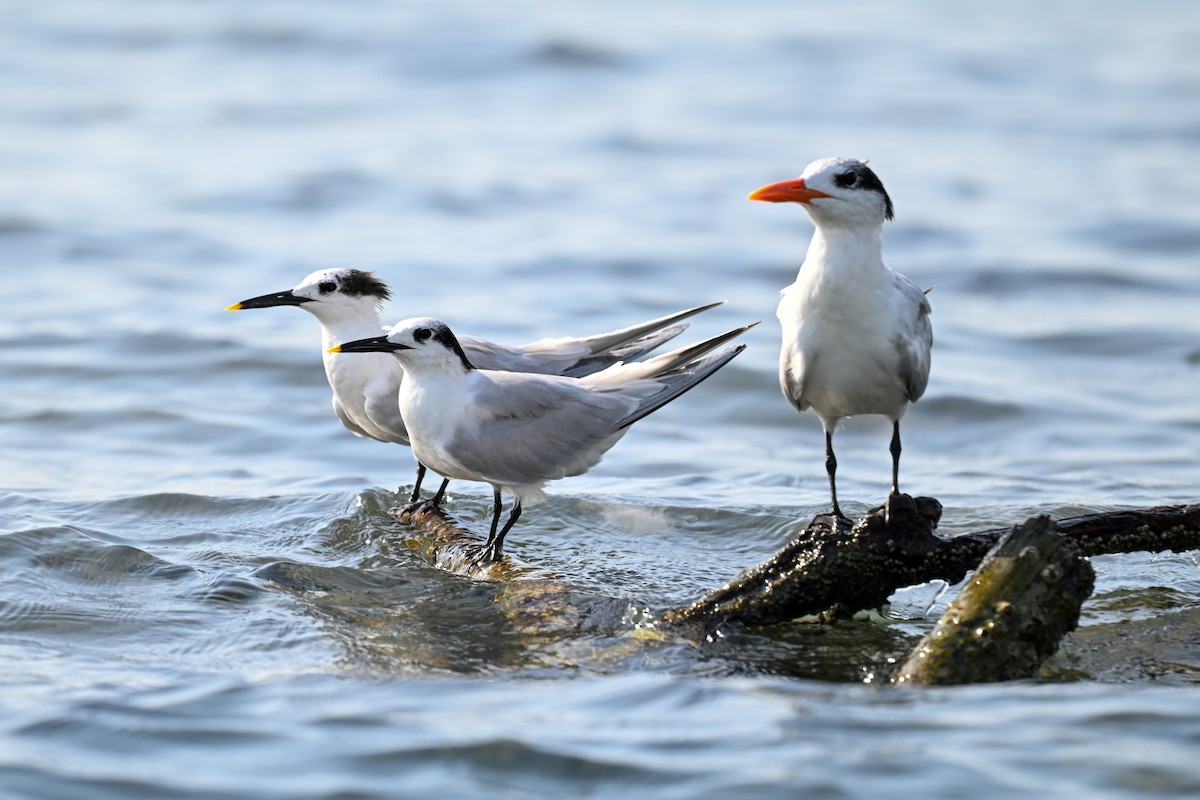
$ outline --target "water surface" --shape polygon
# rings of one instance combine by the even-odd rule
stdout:
[[[0,565],[3,569],[0,788],[18,797],[718,797],[1195,796],[1199,791],[1200,576],[1196,553],[1104,556],[1081,625],[1039,682],[904,692],[879,685],[954,594],[937,585],[901,591],[883,620],[734,631],[712,642],[632,640],[634,625],[717,586],[782,546],[827,500],[819,423],[796,414],[777,392],[775,298],[798,268],[812,228],[800,209],[746,202],[745,193],[829,154],[869,157],[897,205],[885,234],[888,263],[934,293],[935,363],[927,395],[906,416],[902,487],[943,500],[947,533],[1117,508],[1196,501],[1200,478],[1200,171],[1200,16],[1188,2],[1038,4],[815,7],[768,3],[471,4],[157,2],[0,3],[0,258],[9,291],[0,323]],[[595,333],[719,298],[728,303],[693,320],[690,339],[761,319],[742,357],[694,392],[642,422],[589,474],[556,484],[510,535],[510,552],[536,571],[518,586],[485,584],[433,568],[405,545],[412,534],[385,514],[414,471],[407,449],[352,438],[330,414],[315,320],[294,308],[226,314],[229,302],[291,286],[312,269],[346,265],[374,270],[396,290],[384,317],[438,316],[464,332],[510,342]],[[861,417],[838,433],[839,483],[849,511],[882,501],[890,474],[887,423]],[[554,580],[578,613],[546,622],[520,613],[538,579]],[[457,482],[449,507],[470,525],[485,525],[490,491]]]

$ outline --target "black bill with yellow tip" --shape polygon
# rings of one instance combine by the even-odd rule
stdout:
[[[295,295],[291,289],[287,291],[264,295],[252,298],[235,303],[227,307],[227,311],[284,306],[297,306],[311,301],[312,299]]]
[[[326,352],[337,353],[389,352],[413,348],[406,345],[390,342],[386,336],[381,336],[347,342],[330,348]]]

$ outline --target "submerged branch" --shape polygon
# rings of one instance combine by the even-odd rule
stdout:
[[[405,545],[419,553],[433,565],[445,570],[479,580],[508,581],[538,573],[536,569],[508,557],[491,563],[483,559],[484,539],[463,525],[441,507],[426,499],[419,503],[392,507],[388,513],[392,518],[412,526],[424,535],[406,540]]]
[[[426,501],[418,504],[392,507],[388,512],[391,517],[414,528],[418,534],[405,539],[403,544],[439,568],[477,580],[489,582],[496,587],[494,598],[496,609],[514,629],[530,635],[587,629],[614,630],[627,610],[625,601],[614,598],[598,598],[579,595],[546,571],[521,562],[507,555],[498,561],[484,561],[484,537],[472,531],[441,507]]]

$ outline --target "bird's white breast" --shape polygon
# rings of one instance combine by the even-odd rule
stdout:
[[[362,353],[346,354],[324,352],[323,359],[326,375],[333,394],[334,405],[347,427],[376,440],[407,444],[407,435],[399,416],[397,395],[404,374],[395,359],[387,353]],[[346,341],[378,335],[378,328],[335,333],[325,329],[323,337],[323,350]],[[374,418],[368,410],[369,403],[383,412]],[[395,414],[387,413],[395,408]]]
[[[472,400],[471,380],[434,376],[423,376],[416,380],[410,378],[403,383],[399,393],[399,407],[409,434],[414,455],[420,463],[446,477],[468,480],[486,481],[487,479],[465,468],[455,456],[450,446],[462,436],[470,439],[470,428],[478,426],[478,418]],[[469,374],[463,378],[475,377]]]
[[[884,414],[894,418],[902,414],[907,402],[904,385],[898,374],[898,354],[895,343],[898,311],[892,293],[893,274],[881,264],[874,269],[834,270],[811,269],[807,261],[795,283],[783,290],[777,313],[782,329],[781,384],[786,395],[801,411],[810,408],[831,425],[841,418],[858,414]]]

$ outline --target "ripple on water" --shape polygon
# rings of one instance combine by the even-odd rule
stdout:
[[[922,415],[942,421],[963,421],[974,422],[1009,421],[1029,413],[1015,402],[993,401],[977,396],[951,395],[943,395],[935,397],[926,397],[921,400],[920,408]]]
[[[523,4],[519,18],[482,3],[142,3],[135,18],[121,0],[6,3],[0,111],[5,133],[0,252],[11,295],[0,330],[6,388],[0,412],[9,485],[39,496],[0,496],[0,643],[7,691],[0,693],[0,791],[28,797],[686,797],[1198,796],[1196,557],[1097,559],[1098,589],[1048,680],[957,690],[900,691],[861,686],[907,649],[945,598],[908,589],[885,618],[738,630],[659,643],[628,635],[633,624],[714,588],[775,550],[828,501],[817,422],[783,403],[776,384],[775,292],[794,277],[811,227],[805,218],[744,203],[747,189],[841,148],[874,155],[904,213],[885,233],[890,261],[923,287],[933,282],[937,351],[931,392],[910,413],[909,481],[951,494],[943,531],[999,527],[1033,513],[1071,514],[1196,486],[1195,170],[1195,35],[1172,4],[1117,3],[1075,25],[1070,4],[911,5],[874,3],[878,26],[865,38],[838,4],[706,4],[701,14],[679,3]],[[410,548],[412,532],[386,517],[393,492],[363,488],[411,478],[411,454],[349,437],[330,412],[313,319],[301,311],[223,316],[227,303],[289,286],[310,270],[346,262],[380,270],[399,292],[384,320],[442,309],[503,342],[612,329],[683,305],[727,296],[731,304],[695,320],[694,333],[766,317],[743,356],[700,391],[654,417],[588,476],[561,485],[513,531],[511,549],[541,572],[502,587],[435,570]],[[861,419],[840,433],[849,498],[882,498],[888,471],[885,428]],[[455,486],[454,508],[474,530],[487,529],[487,487]]]
[[[1044,264],[1024,264],[1017,268],[1012,265],[978,266],[968,271],[940,270],[939,282],[977,294],[1010,298],[1027,294],[1044,296],[1055,293],[1065,293],[1069,296],[1090,295],[1107,292],[1123,292],[1138,291],[1155,292],[1170,289],[1171,284],[1143,272],[1124,270],[1117,267],[1104,265],[1064,267]]]
[[[258,212],[272,213],[311,214],[338,211],[365,202],[385,188],[383,181],[366,172],[350,169],[340,169],[308,173],[281,180],[269,186],[222,192],[216,194],[186,198],[180,201],[180,207],[187,210],[234,215]]]
[[[232,642],[212,615],[217,608],[233,609],[235,615],[263,597],[263,586],[234,572],[204,569],[152,554],[141,547],[120,541],[121,536],[77,526],[54,526],[15,531],[0,537],[0,567],[9,577],[0,589],[0,617],[7,631],[17,633],[30,645],[53,648],[66,646],[103,651],[124,652],[132,640],[145,655],[159,648],[181,652],[228,647]]]
[[[568,69],[611,69],[628,65],[628,59],[618,52],[599,44],[577,40],[568,40],[554,39],[544,41],[535,48],[529,56],[531,63],[539,66]]]
[[[1093,330],[1075,330],[1025,336],[1020,339],[1026,345],[1041,353],[1093,357],[1108,359],[1119,356],[1136,356],[1143,355],[1159,357],[1164,351],[1175,349],[1179,346],[1179,335],[1172,330],[1124,328],[1115,332],[1108,328]]]
[[[1076,238],[1092,245],[1100,243],[1125,252],[1140,255],[1150,253],[1169,256],[1192,255],[1200,250],[1200,232],[1192,220],[1174,220],[1162,217],[1109,220],[1101,225],[1080,227],[1075,234]]]
[[[109,536],[71,526],[61,526],[18,531],[0,537],[0,563],[10,578],[0,590],[0,616],[11,630],[54,638],[99,643],[115,635],[135,636],[154,627],[145,617],[147,595],[163,598],[183,591],[201,581],[197,570],[156,557],[134,546],[102,540]],[[165,609],[152,613],[159,623],[176,615]]]

